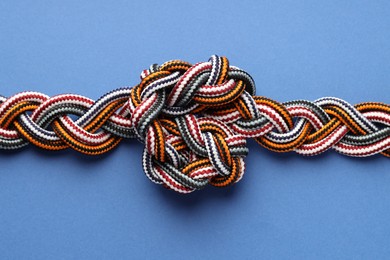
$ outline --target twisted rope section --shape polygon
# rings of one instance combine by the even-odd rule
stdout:
[[[225,57],[212,56],[209,61],[193,64],[177,60],[169,61],[161,65],[154,64],[141,73],[141,83],[132,88],[120,88],[105,94],[96,101],[79,95],[65,94],[52,97],[36,92],[23,92],[8,98],[0,96],[0,149],[18,149],[30,143],[47,150],[58,150],[70,148],[89,155],[99,155],[112,149],[124,138],[136,138],[145,145],[142,160],[145,174],[152,181],[179,192],[186,193],[202,188],[209,184],[220,187],[227,186],[240,180],[244,174],[245,166],[244,159],[247,153],[246,139],[253,138],[262,146],[275,152],[285,152],[294,151],[303,155],[317,155],[331,148],[345,155],[361,157],[379,154],[390,157],[390,106],[382,103],[364,103],[353,106],[341,99],[329,97],[319,99],[313,102],[302,100],[279,103],[265,97],[255,96],[255,84],[250,75],[237,67],[231,66]]]

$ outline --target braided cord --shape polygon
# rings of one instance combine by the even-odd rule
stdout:
[[[0,149],[19,149],[30,143],[47,150],[59,150],[71,148],[85,154],[94,155],[105,153],[117,146],[123,138],[136,138],[145,145],[142,159],[144,172],[151,181],[182,193],[187,193],[204,187],[209,184],[219,187],[227,186],[237,182],[242,178],[245,168],[244,159],[248,152],[245,140],[252,138],[263,147],[276,152],[294,152],[309,156],[320,154],[331,148],[344,155],[362,157],[378,154],[390,157],[390,106],[383,103],[368,102],[353,106],[345,101],[334,97],[325,97],[314,101],[298,100],[282,103],[277,102],[268,98],[255,95],[255,83],[248,73],[235,66],[230,66],[227,58],[214,55],[206,62],[192,64],[178,60],[169,61],[161,65],[154,64],[148,69],[141,72],[141,83],[131,88],[120,88],[107,93],[95,101],[79,95],[66,94],[49,97],[39,92],[22,92],[8,98],[0,96]]]

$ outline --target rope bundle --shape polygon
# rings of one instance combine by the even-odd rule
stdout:
[[[227,186],[240,180],[244,173],[245,167],[244,158],[248,152],[246,145],[246,138],[253,138],[262,146],[275,152],[285,152],[294,151],[303,155],[317,155],[331,148],[345,155],[361,157],[379,154],[390,157],[390,106],[382,103],[363,103],[353,106],[341,99],[329,97],[319,99],[313,102],[302,100],[291,101],[282,104],[265,97],[255,96],[255,84],[250,75],[237,67],[231,66],[225,57],[212,56],[207,62],[198,63],[194,65],[178,60],[169,61],[159,66],[155,64],[141,73],[141,83],[132,88],[122,88],[111,91],[95,101],[79,95],[65,94],[51,97],[35,92],[23,92],[8,98],[0,96],[0,149],[18,149],[30,143],[47,150],[58,150],[70,148],[89,155],[99,155],[112,149],[124,138],[136,138],[145,145],[142,160],[145,174],[152,181],[179,192],[186,193],[202,188],[208,184],[220,187]]]

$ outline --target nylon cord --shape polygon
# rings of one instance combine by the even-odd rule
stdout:
[[[203,188],[209,184],[219,187],[224,187],[238,182],[243,176],[245,169],[244,159],[248,152],[245,140],[252,138],[263,147],[276,152],[294,152],[308,156],[317,155],[331,149],[348,156],[363,157],[379,154],[390,157],[390,105],[382,103],[370,102],[353,105],[336,97],[325,97],[314,101],[298,100],[281,103],[255,94],[256,87],[253,79],[248,73],[235,66],[230,66],[227,58],[214,55],[207,61],[194,64],[178,60],[168,61],[161,65],[154,64],[141,73],[141,83],[131,88],[120,88],[109,92],[95,101],[83,96],[72,94],[64,94],[51,97],[41,93],[29,91],[16,94],[8,98],[0,96],[0,150],[20,149],[30,143],[45,150],[60,150],[70,148],[89,155],[98,155],[109,151],[117,146],[123,138],[136,138],[145,145],[142,160],[144,172],[151,181],[181,193],[186,193]]]

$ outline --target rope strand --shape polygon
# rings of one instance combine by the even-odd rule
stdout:
[[[169,61],[159,66],[155,64],[141,73],[141,83],[131,88],[120,88],[109,92],[95,101],[79,95],[65,94],[52,97],[36,92],[22,92],[8,98],[0,96],[0,149],[19,149],[30,143],[46,150],[58,150],[70,148],[89,155],[97,155],[110,151],[124,138],[136,138],[145,145],[142,161],[145,174],[152,181],[178,192],[185,193],[200,189],[209,184],[219,187],[227,186],[237,182],[242,178],[245,170],[244,158],[247,154],[246,139],[252,138],[263,147],[276,152],[294,152],[309,156],[316,155],[331,149],[348,156],[363,157],[378,154],[390,157],[390,105],[371,102],[358,104],[354,106],[339,98],[327,97],[313,101],[299,100],[280,103],[265,97],[255,95],[255,85],[251,76],[246,72],[234,66],[230,66],[227,58],[214,55],[206,62],[192,64],[177,60]]]

